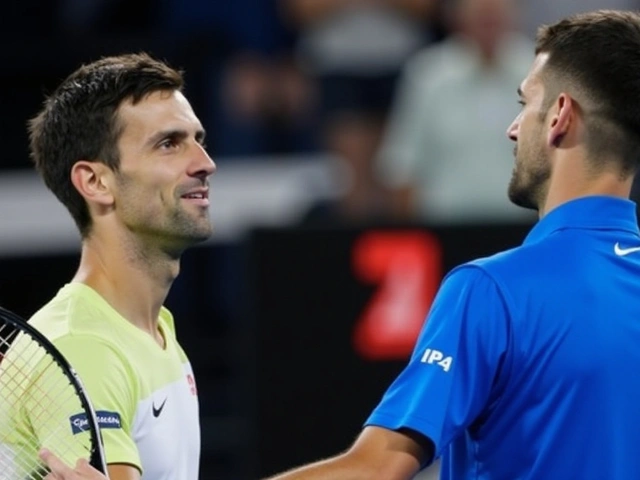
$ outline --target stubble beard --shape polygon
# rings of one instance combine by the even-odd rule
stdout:
[[[128,227],[143,244],[166,252],[173,256],[179,256],[183,251],[192,246],[207,240],[213,234],[213,229],[207,208],[196,211],[192,211],[182,204],[180,197],[176,198],[171,206],[163,202],[162,210],[148,211],[135,207],[142,205],[143,200],[131,190],[130,185],[134,180],[121,173],[118,178],[123,194],[121,201],[123,218]]]
[[[521,151],[519,156],[517,148],[513,150],[516,157],[516,164],[508,188],[508,196],[511,202],[517,206],[528,209],[539,211],[542,206],[548,182],[550,178],[551,174],[548,160],[542,151],[535,151],[529,152]]]
[[[163,220],[147,227],[144,235],[146,238],[149,246],[153,245],[173,258],[179,258],[185,250],[197,244],[207,240],[211,236],[213,228],[207,214],[205,212],[202,217],[194,217],[194,214],[178,208],[166,214]]]
[[[208,211],[206,211],[196,218],[184,209],[176,209],[168,220],[168,230],[173,232],[175,237],[181,239],[187,247],[207,240],[212,235],[213,231],[212,225],[208,215]]]

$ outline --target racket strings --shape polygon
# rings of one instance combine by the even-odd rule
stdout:
[[[44,479],[47,474],[37,456],[38,449],[45,446],[61,458],[73,464],[78,457],[89,457],[92,444],[83,407],[74,387],[53,357],[37,342],[28,335],[22,333],[4,323],[0,329],[0,480]]]
[[[0,362],[4,356],[13,342],[17,336],[20,331],[14,327],[12,327],[5,323],[0,326]]]

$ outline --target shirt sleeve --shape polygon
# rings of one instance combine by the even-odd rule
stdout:
[[[138,450],[132,436],[132,426],[137,402],[135,376],[126,360],[113,348],[98,338],[81,335],[69,335],[54,341],[55,345],[77,372],[95,410],[104,444],[107,463],[120,463],[133,465],[142,471]],[[28,406],[30,422],[38,436],[44,444],[43,436],[52,430],[52,422],[63,426],[57,435],[78,435],[85,434],[82,425],[86,418],[78,409],[79,401],[68,395],[59,395],[57,405],[47,407],[48,412],[41,412],[39,406],[35,402]],[[50,391],[61,383],[47,375],[41,375],[33,388],[43,391]],[[65,452],[60,452],[65,460],[70,455]],[[47,447],[56,452],[56,444]]]
[[[391,385],[365,424],[393,429],[406,428],[416,431],[433,441],[437,458],[447,445],[475,421],[490,401],[492,388],[507,354],[508,340],[508,312],[502,296],[495,282],[481,269],[472,265],[465,265],[454,270],[445,278],[435,299],[408,364]]]

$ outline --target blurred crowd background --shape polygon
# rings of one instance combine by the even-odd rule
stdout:
[[[70,278],[77,261],[77,239],[70,221],[37,179],[27,156],[26,121],[37,111],[45,95],[78,66],[107,54],[146,51],[186,71],[186,94],[207,130],[207,148],[219,167],[213,180],[212,215],[218,233],[209,243],[185,255],[183,271],[170,296],[182,340],[198,373],[203,421],[203,479],[251,479],[345,448],[406,358],[413,331],[405,318],[424,318],[434,286],[449,268],[467,259],[518,244],[536,217],[509,204],[505,193],[513,166],[513,146],[504,133],[519,109],[516,89],[529,69],[537,26],[576,12],[600,8],[639,9],[638,0],[6,0],[0,18],[0,145],[0,303],[28,316]],[[410,327],[404,337],[375,323],[381,319]],[[371,322],[369,330],[358,329],[359,322]]]

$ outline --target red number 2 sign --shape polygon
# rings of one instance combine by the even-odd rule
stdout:
[[[361,356],[373,360],[401,360],[409,357],[441,280],[441,250],[438,240],[432,235],[423,231],[370,231],[357,238],[352,251],[353,268],[358,278],[364,282],[378,284],[377,289],[365,307],[356,323],[353,335],[354,347]]]

